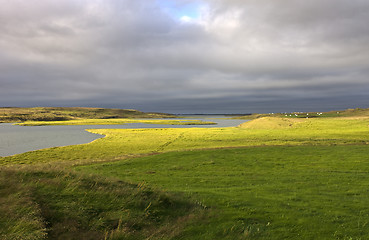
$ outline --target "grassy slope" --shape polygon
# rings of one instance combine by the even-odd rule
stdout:
[[[174,152],[117,162],[81,167],[80,170],[107,176],[113,176],[127,182],[139,182],[144,181],[151,186],[173,192],[187,194],[208,206],[218,208],[218,216],[206,225],[193,226],[193,231],[198,230],[197,234],[186,239],[351,239],[369,239],[369,208],[369,193],[366,186],[369,181],[369,167],[368,162],[369,150],[368,146],[296,146],[294,147],[272,147],[216,150],[181,152]]]
[[[146,113],[135,110],[127,109],[115,109],[93,108],[88,108],[76,107],[72,108],[60,107],[38,107],[36,108],[0,108],[0,122],[7,122],[30,121],[57,121],[77,119],[99,119],[122,118],[165,118],[176,117],[173,115],[161,113]]]
[[[84,176],[61,170],[46,170],[30,168],[19,171],[2,169],[0,173],[0,239],[10,240],[15,239],[29,240],[52,239],[145,239],[149,238],[162,239],[171,238],[181,233],[188,222],[196,221],[204,210],[200,205],[193,203],[181,196],[151,190],[143,184],[128,184],[121,181],[107,180],[94,176]]]
[[[175,234],[186,239],[213,239],[215,235],[230,239],[253,237],[269,239],[298,238],[296,234],[301,234],[308,239],[317,234],[328,238],[347,239],[367,239],[367,232],[359,229],[366,227],[367,212],[361,207],[369,199],[365,192],[367,148],[369,137],[368,118],[354,119],[289,119],[286,125],[285,120],[264,118],[244,124],[239,128],[185,129],[164,129],[90,130],[107,136],[89,144],[47,149],[6,157],[0,159],[1,165],[33,163],[47,163],[64,161],[76,164],[85,162],[123,160],[117,165],[105,163],[104,167],[95,167],[85,170],[118,177],[134,184],[146,179],[152,187],[189,194],[202,205],[210,205],[218,215],[211,220],[202,219],[184,228],[182,223],[173,225],[175,229],[183,229]],[[53,199],[47,192],[57,193],[59,191],[70,197],[78,197],[80,190],[79,182],[81,178],[78,174],[64,181],[49,169],[45,167],[46,178],[40,178],[35,171],[27,178],[23,176],[26,172],[22,170],[15,172],[22,177],[10,178],[5,171],[1,171],[1,191],[7,192],[1,200],[14,205],[8,216],[14,216],[13,222],[32,222],[31,226],[13,228],[1,218],[2,229],[11,229],[2,234],[18,233],[26,237],[28,233],[43,234],[45,216],[33,199],[22,199],[17,203],[17,196],[35,196],[33,190],[44,185],[39,182],[32,183],[33,180],[45,179],[45,184],[62,181],[65,186],[72,186],[68,191],[56,184],[56,190],[45,188],[43,199],[50,200],[49,204],[54,211],[63,211],[64,206],[77,210],[81,205],[69,205],[70,199],[59,204],[52,203]],[[261,146],[257,148],[234,149],[188,152],[176,152],[185,149],[193,149],[235,147],[240,146]],[[172,152],[167,154],[143,158],[127,159],[132,156],[160,152]],[[94,225],[86,224],[74,231],[95,231]],[[80,211],[77,218],[96,220],[86,211]],[[105,224],[100,232],[112,232],[115,227]],[[32,221],[24,220],[21,216],[24,211],[31,213]],[[18,179],[14,186],[9,188],[6,179]],[[116,182],[103,180],[110,190]],[[90,187],[91,199],[97,198],[92,193],[100,188]],[[167,223],[153,223],[154,228],[160,228]],[[136,234],[147,234],[146,230],[138,229]],[[320,205],[330,207],[328,212],[322,210]],[[73,216],[73,211],[65,213],[68,218]],[[71,174],[67,164],[64,174]],[[301,145],[297,147],[283,147],[282,145]],[[327,224],[326,231],[318,222]],[[182,216],[173,217],[181,223]],[[266,145],[281,145],[280,147],[266,147]],[[101,208],[101,215],[109,210]],[[334,238],[332,234],[334,227],[337,232]],[[270,126],[266,130],[264,126],[268,121]],[[116,206],[126,206],[120,201]],[[355,146],[334,146],[338,144]],[[344,187],[339,186],[341,179]],[[355,181],[358,186],[352,187]],[[116,211],[121,214],[122,208]],[[7,211],[7,207],[0,210]]]

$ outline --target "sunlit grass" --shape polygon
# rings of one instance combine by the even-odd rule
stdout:
[[[104,161],[130,157],[134,155],[157,153],[172,151],[212,148],[283,145],[321,145],[354,144],[367,144],[369,141],[369,119],[308,119],[286,127],[266,129],[263,126],[264,123],[258,119],[256,123],[252,121],[240,128],[235,127],[229,128],[194,128],[150,129],[93,129],[88,131],[95,133],[105,135],[105,137],[86,144],[46,149],[0,158],[0,164],[29,163],[37,163],[59,161],[69,161],[73,162],[84,161]],[[252,128],[246,128],[249,124]]]
[[[243,124],[239,127],[225,128],[120,129],[91,129],[90,132],[106,135],[105,137],[86,144],[46,149],[0,158],[0,164],[4,165],[0,173],[0,200],[4,207],[0,207],[2,236],[15,236],[21,239],[42,239],[48,232],[53,240],[63,236],[62,229],[71,229],[67,234],[83,237],[97,236],[109,239],[138,239],[147,238],[154,234],[154,239],[368,239],[367,225],[369,197],[367,187],[369,169],[367,162],[369,154],[369,118],[356,118],[329,118],[298,119],[262,118]],[[133,221],[138,229],[133,228],[124,211],[136,211],[133,203],[127,204],[126,200],[135,195],[144,182],[156,197],[161,195],[161,191],[167,191],[170,199],[186,198],[184,205],[172,205],[168,209],[174,213],[159,210],[157,216],[164,221],[149,220],[145,214],[155,201],[148,197],[139,195],[137,202],[143,202],[137,216]],[[85,176],[71,171],[71,165],[80,166],[77,170],[98,175]],[[130,188],[123,197],[116,188],[126,189],[126,185]],[[95,162],[105,162],[99,165],[82,166]],[[188,206],[190,210],[189,215],[182,213]],[[83,223],[78,228],[74,229],[75,223]],[[56,227],[46,225],[52,220]],[[163,209],[159,200],[157,207]],[[87,188],[82,183],[90,182]],[[99,174],[108,177],[100,179]],[[59,216],[66,216],[71,222]]]

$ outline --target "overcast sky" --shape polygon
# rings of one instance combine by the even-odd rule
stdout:
[[[237,113],[260,112],[314,111],[335,110],[356,107],[369,107],[369,0],[162,0],[0,0],[0,106],[78,106],[132,108],[144,111],[156,111],[178,113]]]

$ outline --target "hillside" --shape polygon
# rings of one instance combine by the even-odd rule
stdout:
[[[304,118],[317,118],[338,117],[369,117],[369,108],[357,108],[353,109],[350,109],[334,111],[324,112],[302,112],[280,113],[266,113],[262,114],[256,113],[249,115],[234,117],[234,119],[246,119],[250,120],[260,118],[267,117],[271,117]]]
[[[261,117],[263,118],[258,118],[248,122],[243,123],[238,126],[242,128],[253,129],[270,129],[268,130],[275,129],[279,129],[290,128],[294,126],[295,124],[305,120],[299,119],[278,118],[268,117]]]
[[[116,109],[94,108],[72,107],[46,107],[24,108],[16,108],[10,107],[8,108],[0,108],[0,122],[8,122],[31,121],[60,121],[64,120],[87,119],[100,119],[123,118],[174,118],[175,116],[170,114],[160,113],[147,113],[136,110],[126,109]]]

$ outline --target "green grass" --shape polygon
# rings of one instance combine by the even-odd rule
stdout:
[[[28,126],[33,126],[56,125],[107,125],[122,124],[134,123],[157,124],[180,125],[212,125],[217,123],[211,122],[207,122],[199,120],[160,120],[154,119],[148,120],[138,119],[118,118],[113,119],[80,119],[76,120],[56,121],[28,121],[21,123],[15,125]]]
[[[197,230],[201,232],[187,239],[351,239],[369,239],[369,223],[369,196],[368,187],[369,177],[369,146],[306,146],[284,147],[273,147],[175,152],[126,160],[118,162],[79,167],[78,170],[105,176],[113,176],[128,182],[145,182],[150,186],[171,192],[189,195],[208,207],[218,209],[218,216],[207,225],[192,226],[193,231]]]
[[[203,207],[180,195],[175,195],[152,190],[143,183],[137,184],[129,184],[121,181],[109,180],[95,176],[85,176],[62,170],[52,169],[42,169],[28,168],[21,171],[1,169],[0,176],[0,239],[10,240],[15,239],[29,240],[50,239],[143,239],[151,238],[158,239],[167,239],[182,234],[184,227],[192,221],[197,221],[205,213]]]
[[[340,118],[315,118],[303,119],[264,117],[243,124],[239,127],[227,128],[127,129],[94,129],[88,131],[106,136],[87,144],[51,148],[0,158],[0,165],[4,165],[0,171],[0,239],[67,239],[74,235],[78,240],[94,236],[98,239],[195,239],[369,239],[367,227],[369,193],[367,189],[369,167],[368,163],[369,149],[369,118],[362,117]],[[155,210],[147,216],[147,209]],[[163,195],[169,201],[161,201]],[[73,166],[77,167],[78,172],[73,171]],[[142,183],[146,188],[142,194]],[[125,215],[127,211],[134,215]]]
[[[292,126],[269,129],[263,128],[264,120],[268,121],[268,119],[258,119],[247,123],[239,128],[201,128],[157,129],[94,129],[88,131],[107,136],[87,144],[53,148],[30,152],[7,157],[0,158],[0,165],[57,162],[68,161],[74,163],[90,161],[101,161],[118,160],[136,155],[157,153],[173,151],[213,148],[254,146],[289,145],[320,145],[353,144],[367,144],[369,141],[369,119],[341,119],[309,119],[298,122]],[[249,124],[253,128],[246,128]]]

